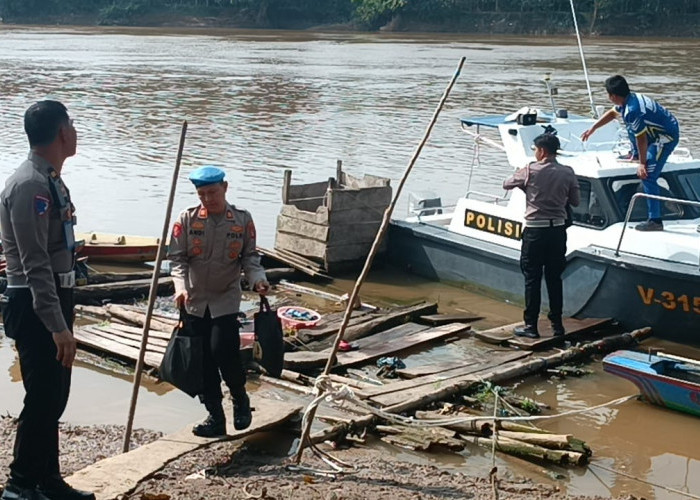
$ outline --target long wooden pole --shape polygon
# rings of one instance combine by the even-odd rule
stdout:
[[[169,233],[170,219],[180,168],[188,122],[183,120],[177,157],[172,177],[170,193],[166,210],[165,218],[154,267],[150,289],[147,310],[142,332],[141,344],[133,381],[132,394],[123,443],[123,453],[129,452],[130,439],[144,363],[152,315],[157,293],[161,264],[164,257],[166,241]]]
[[[328,375],[335,362],[335,358],[340,344],[343,338],[352,313],[353,307],[359,295],[359,291],[368,274],[380,244],[389,226],[391,216],[406,181],[425,144],[428,139],[440,113],[461,71],[465,61],[465,57],[461,57],[457,67],[436,108],[423,136],[405,170],[390,204],[385,211],[383,219],[362,270],[355,284],[348,301],[341,324],[322,375]],[[309,438],[312,423],[316,412],[316,408],[311,408],[309,414],[306,425],[303,431],[296,457],[296,463],[300,462],[306,444]]]

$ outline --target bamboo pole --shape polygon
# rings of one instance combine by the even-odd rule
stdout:
[[[161,236],[153,272],[149,295],[147,310],[144,322],[140,349],[133,380],[132,394],[124,438],[122,451],[125,453],[129,451],[130,440],[134,417],[145,357],[151,320],[157,292],[161,265],[165,251],[165,245],[168,235],[171,215],[184,146],[188,123],[183,120],[178,151],[175,166],[173,172],[169,197]]]
[[[334,363],[337,351],[351,317],[353,307],[359,295],[359,291],[368,274],[383,237],[389,226],[390,219],[404,185],[410,173],[431,133],[433,127],[460,73],[465,61],[465,57],[461,57],[457,68],[443,94],[436,108],[423,136],[405,170],[390,204],[385,211],[381,224],[361,272],[350,295],[343,319],[322,375],[328,375]],[[298,451],[295,458],[297,465],[300,461],[306,444],[309,438],[312,423],[316,411],[315,407],[310,407],[306,427],[303,429]]]

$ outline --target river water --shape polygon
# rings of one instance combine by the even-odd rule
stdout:
[[[432,190],[448,205],[464,192],[472,155],[458,119],[470,114],[511,112],[524,105],[545,108],[548,104],[541,78],[550,71],[559,87],[558,106],[584,115],[591,109],[574,38],[522,38],[419,35],[241,31],[0,27],[0,179],[6,178],[27,154],[21,114],[33,102],[47,97],[66,103],[79,133],[78,155],[67,162],[63,173],[77,207],[78,230],[160,236],[182,120],[190,123],[175,203],[175,212],[197,201],[186,174],[205,163],[226,167],[230,201],[251,211],[257,223],[260,245],[272,246],[284,169],[292,169],[294,182],[316,182],[334,175],[336,160],[341,158],[348,173],[382,175],[398,182],[461,56],[468,59],[397,206],[398,216],[406,212],[407,192]],[[700,495],[700,454],[697,450],[697,420],[636,402],[587,417],[564,420],[560,429],[585,437],[600,454],[599,463],[651,481]],[[680,118],[684,145],[700,154],[699,124],[694,120],[700,110],[700,82],[695,73],[700,64],[699,40],[585,39],[584,43],[595,104],[608,104],[601,82],[615,72],[627,75],[633,88],[656,97]],[[76,370],[73,396],[65,419],[78,423],[122,423],[129,392],[128,376],[116,377],[85,362]],[[520,311],[446,287],[381,275],[371,284],[373,295],[385,297],[402,294],[440,299],[441,310],[467,309],[485,311],[491,323],[515,321]],[[576,382],[530,382],[523,387],[561,410],[595,404],[633,392],[631,385],[600,373]],[[142,392],[136,425],[172,430],[198,417],[196,404],[185,396],[152,385]],[[651,498],[682,498],[676,494],[591,468],[585,472],[566,472],[563,486],[572,492],[606,494],[633,493]],[[22,392],[12,349],[6,339],[0,343],[0,381],[0,412],[20,410]],[[494,191],[511,169],[493,153],[483,152],[484,164],[472,181],[472,189]]]

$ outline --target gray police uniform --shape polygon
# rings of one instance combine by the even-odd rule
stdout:
[[[201,205],[188,208],[181,213],[172,230],[168,255],[173,264],[171,271],[176,293],[187,292],[189,300],[186,304],[187,319],[196,333],[204,338],[204,378],[205,392],[200,396],[205,405],[220,403],[222,397],[220,383],[222,377],[234,396],[245,392],[245,372],[241,362],[237,315],[240,309],[241,295],[240,277],[242,269],[251,285],[266,279],[256,251],[256,230],[251,214],[228,203],[223,214],[212,215]]]
[[[28,159],[7,179],[5,188],[0,195],[0,223],[3,247],[7,264],[7,301],[3,306],[3,319],[7,336],[15,339],[26,396],[19,420],[13,461],[10,467],[12,483],[31,487],[47,477],[59,474],[58,451],[58,421],[64,410],[68,397],[71,371],[56,360],[57,350],[51,334],[72,328],[73,310],[74,259],[73,208],[67,187],[50,164],[38,155],[30,153]]]
[[[566,232],[565,223],[567,203],[576,207],[579,203],[580,197],[578,181],[572,168],[551,160],[545,159],[530,163],[526,168],[521,169],[503,183],[504,189],[520,188],[526,193],[525,229],[523,233],[520,264],[525,280],[525,299],[524,322],[536,329],[541,306],[541,281],[544,274],[550,306],[549,319],[558,326],[562,322],[563,294],[561,276],[566,264]]]

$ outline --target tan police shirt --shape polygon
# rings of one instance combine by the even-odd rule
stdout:
[[[250,213],[228,204],[222,217],[211,216],[201,204],[183,211],[173,226],[168,255],[173,264],[171,272],[174,282],[176,295],[186,290],[189,299],[186,305],[187,313],[203,318],[208,307],[212,318],[239,312],[241,297],[240,277],[242,269],[248,281],[253,285],[266,279],[264,270],[260,263],[260,258],[256,251],[256,229]]]
[[[530,163],[527,167],[519,169],[514,175],[504,181],[503,188],[507,190],[517,188],[523,189],[526,195],[526,203],[525,220],[559,220],[563,221],[566,217],[566,204],[578,206],[580,199],[579,185],[574,172],[571,167],[546,159]]]
[[[52,332],[59,332],[67,329],[56,290],[55,273],[65,273],[72,270],[74,257],[72,248],[68,248],[64,231],[64,220],[72,220],[73,205],[69,202],[66,210],[61,210],[51,193],[49,176],[53,168],[46,160],[31,152],[28,158],[6,181],[5,188],[0,195],[0,228],[4,252],[7,264],[8,287],[28,287],[32,293],[34,311],[47,329]],[[68,191],[59,176],[57,183],[62,195],[69,200]],[[71,235],[73,230],[70,223]]]

